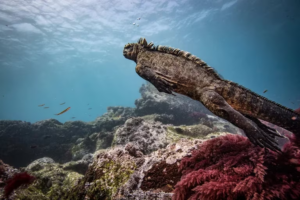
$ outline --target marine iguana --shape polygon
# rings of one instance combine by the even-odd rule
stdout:
[[[252,143],[261,147],[265,147],[277,152],[281,151],[274,137],[283,137],[276,130],[261,123],[259,119],[264,120],[293,132],[296,136],[300,137],[300,115],[292,110],[287,108],[253,92],[238,84],[224,79],[211,67],[206,64],[205,62],[188,52],[164,46],[155,46],[152,42],[148,44],[146,39],[142,38],[136,43],[129,43],[124,47],[123,54],[126,58],[135,61],[137,64],[135,69],[138,75],[150,82],[161,92],[172,94],[172,92],[180,93],[200,102],[214,114],[228,121],[243,130]],[[293,116],[295,120],[292,120]]]

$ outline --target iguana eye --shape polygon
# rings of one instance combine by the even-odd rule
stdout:
[[[130,51],[132,51],[132,46],[127,46],[129,47],[125,47],[125,50]]]

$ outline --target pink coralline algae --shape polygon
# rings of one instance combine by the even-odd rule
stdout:
[[[254,146],[247,138],[239,135],[232,135],[230,134],[225,136],[206,141],[198,149],[194,151],[190,157],[185,157],[181,162],[179,167],[183,174],[180,181],[176,184],[173,197],[173,200],[191,200],[202,199],[200,200],[212,199],[216,200],[221,199],[233,200],[236,199],[240,200],[277,199],[285,200],[292,199],[300,199],[300,170],[299,166],[300,154],[300,140],[293,137],[290,138],[290,142],[283,147],[282,154],[275,153],[266,149]]]

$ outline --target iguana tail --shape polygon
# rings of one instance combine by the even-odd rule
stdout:
[[[246,115],[256,118],[264,120],[281,127],[287,130],[292,132],[296,135],[300,137],[300,114],[292,110],[270,100],[247,89],[235,83],[229,81],[225,81],[225,85],[220,92],[227,102],[236,110]]]

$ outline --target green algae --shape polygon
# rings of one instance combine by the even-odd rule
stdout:
[[[28,172],[37,178],[36,179],[33,184],[30,185],[26,188],[22,189],[22,188],[16,191],[16,197],[13,199],[24,200],[29,200],[35,199],[44,200],[59,200],[65,198],[61,198],[68,193],[73,187],[77,185],[78,180],[84,176],[77,173],[63,170],[61,166],[57,164],[49,164],[44,166],[41,170],[32,172]]]
[[[130,161],[123,161],[125,162],[117,161],[112,159],[108,159],[100,163],[94,163],[89,169],[85,176],[84,180],[80,181],[80,183],[72,190],[73,192],[69,195],[67,199],[78,199],[79,196],[83,197],[84,196],[91,199],[102,199],[108,200],[113,199],[113,197],[117,195],[118,189],[129,179],[131,174],[133,173],[136,168],[135,163]],[[88,185],[88,187],[85,186]]]
[[[89,137],[85,137],[80,143],[74,145],[71,149],[71,153],[73,157],[73,159],[77,160],[82,158],[82,156],[90,152],[94,152],[96,147],[95,146],[96,142],[91,140]]]
[[[104,193],[107,198],[109,199],[114,196],[117,192],[118,188],[124,184],[129,178],[130,176],[134,171],[136,167],[134,163],[126,162],[128,163],[121,163],[111,160],[109,161],[104,163],[104,165],[96,170],[100,172],[101,175],[97,181],[96,179],[96,184],[94,184],[97,188],[101,190],[101,193]],[[92,192],[92,193],[96,191],[93,189],[89,191],[88,190],[88,194]]]
[[[193,125],[191,126],[169,126],[167,130],[167,136],[173,140],[173,142],[175,142],[182,138],[193,139],[203,139],[209,134],[215,131],[212,130],[212,129],[203,125]]]
[[[178,133],[178,129],[177,131],[174,127],[169,126],[168,128],[167,126],[167,139],[170,140],[171,143],[175,143],[181,139],[185,138],[186,139],[193,139],[192,137]]]

